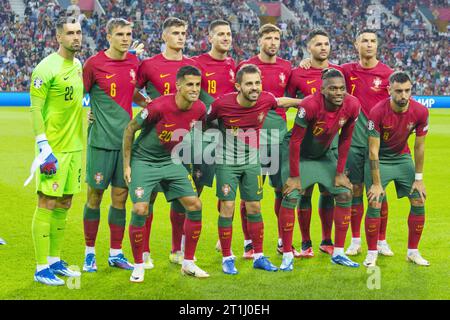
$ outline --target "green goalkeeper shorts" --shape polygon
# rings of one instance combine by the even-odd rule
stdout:
[[[82,151],[78,151],[76,152],[71,152],[61,153],[55,152],[54,154],[58,162],[58,168],[56,174],[49,176],[40,173],[39,169],[37,170],[36,179],[36,190],[47,196],[60,197],[64,195],[72,195],[81,192],[81,179],[82,157]]]

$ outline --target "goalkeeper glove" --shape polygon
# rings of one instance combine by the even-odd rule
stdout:
[[[51,175],[55,174],[58,168],[58,161],[54,155],[51,148],[46,139],[46,137],[43,137],[42,140],[38,140],[37,143],[40,152],[39,157],[45,161],[40,165],[40,172],[43,174],[47,175]]]

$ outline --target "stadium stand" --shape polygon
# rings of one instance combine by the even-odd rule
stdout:
[[[110,17],[126,17],[135,23],[134,37],[144,43],[146,48],[145,56],[151,56],[160,52],[163,45],[161,38],[161,29],[162,21],[169,16],[173,15],[189,21],[189,32],[185,54],[189,56],[197,55],[208,50],[207,29],[209,22],[215,19],[224,18],[230,21],[232,25],[234,41],[232,55],[238,62],[257,53],[257,33],[260,23],[259,18],[246,4],[245,0],[206,0],[196,1],[188,0],[178,1],[148,0],[144,1],[128,0],[117,1],[101,0],[105,15],[89,12],[80,16],[85,40],[82,51],[78,56],[82,62],[97,51],[107,47],[105,25]],[[431,31],[427,30],[424,19],[418,11],[418,5],[429,6],[445,6],[446,0],[431,1],[423,0],[416,5],[408,1],[378,0],[397,20],[389,19],[385,13],[381,13],[381,27],[379,33],[381,40],[379,56],[382,61],[397,69],[403,69],[411,73],[415,84],[414,93],[421,95],[450,95],[449,78],[450,68],[448,64],[448,35],[438,33],[434,25]],[[60,14],[65,14],[65,10],[56,1],[24,0],[26,6],[23,21],[12,10],[8,0],[0,0],[3,10],[0,14],[0,91],[28,91],[30,74],[37,62],[57,48],[54,28],[52,23]],[[287,6],[296,16],[298,23],[292,21],[279,23],[283,31],[283,40],[281,46],[282,57],[291,61],[296,67],[303,57],[303,50],[307,33],[314,27],[321,27],[330,32],[333,51],[331,61],[339,64],[358,59],[353,45],[354,35],[367,24],[370,12],[366,10],[371,4],[371,0],[318,0],[306,1],[282,0],[283,4]]]

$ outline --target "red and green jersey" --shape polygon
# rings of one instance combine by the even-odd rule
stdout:
[[[140,65],[138,70],[137,85],[138,88],[146,88],[148,95],[153,99],[162,95],[175,94],[176,92],[176,75],[179,69],[184,66],[190,65],[198,67],[194,60],[183,56],[181,60],[169,60],[164,57],[162,53],[143,60]]]
[[[128,53],[124,60],[115,60],[108,57],[103,50],[88,59],[84,65],[83,78],[85,90],[90,96],[91,107],[95,120],[89,128],[88,137],[88,144],[95,147],[111,150],[120,150],[122,145],[123,132],[129,122],[132,118],[132,105],[134,92],[136,84],[137,72],[139,61],[135,55]]]
[[[209,53],[206,53],[192,58],[198,65],[201,69],[202,73],[202,91],[200,98],[208,108],[213,101],[220,96],[235,91],[235,76],[236,68],[235,61],[231,57],[221,60],[214,59]]]
[[[358,99],[350,95],[346,94],[342,104],[336,111],[330,111],[325,108],[325,99],[321,93],[316,93],[303,99],[299,106],[290,143],[290,164],[291,176],[295,177],[299,175],[299,163],[300,157],[314,159],[322,157],[329,149],[334,138],[339,134],[338,159],[337,172],[342,173],[344,170],[348,152],[351,142],[353,130],[361,108]]]
[[[216,153],[216,163],[230,165],[235,164],[239,165],[254,164],[259,163],[259,145],[260,131],[269,111],[277,107],[277,102],[275,96],[268,92],[262,91],[255,105],[250,107],[244,107],[239,104],[237,100],[238,93],[234,92],[222,96],[213,102],[207,118],[209,123],[217,118],[219,124],[219,128],[223,138]]]
[[[196,121],[200,121],[205,122],[206,114],[206,107],[200,100],[193,103],[190,109],[184,111],[180,110],[176,104],[174,94],[169,94],[155,99],[144,109],[135,118],[143,128],[133,147],[132,156],[140,160],[151,162],[151,165],[162,166],[172,162],[171,151],[177,144],[182,142],[184,136],[189,133]]]
[[[423,136],[427,134],[428,130],[428,108],[410,98],[409,106],[406,112],[400,113],[394,112],[390,104],[391,99],[385,99],[377,104],[371,111],[369,115],[368,128],[368,132],[369,136],[380,137],[380,143],[379,160],[401,160],[405,154],[409,155],[410,151],[407,143],[410,135],[415,131],[416,136]]]
[[[324,69],[312,67],[308,69],[298,68],[293,69],[288,85],[288,92],[289,96],[294,98],[299,97],[306,97],[320,91],[322,83],[322,72]],[[328,68],[333,68],[343,72],[341,67],[333,64],[329,64]]]
[[[261,59],[257,55],[240,63],[237,69],[238,70],[245,64],[254,64],[261,70],[262,82],[262,89],[273,94],[276,97],[284,97],[287,90],[287,86],[292,72],[292,66],[290,62],[281,58],[277,57],[275,63],[266,63],[260,60]],[[286,120],[286,108],[276,108],[276,109],[269,111],[263,127],[266,130],[274,129],[279,131],[279,143],[281,143],[287,131]],[[270,142],[268,137],[266,141]]]
[[[361,103],[361,114],[355,128],[352,146],[359,147],[367,147],[368,142],[367,129],[367,119],[372,108],[379,102],[389,97],[389,93],[387,88],[389,84],[389,78],[393,71],[390,67],[380,62],[373,68],[363,68],[358,61],[341,65],[345,76],[347,91],[352,95],[358,98]]]

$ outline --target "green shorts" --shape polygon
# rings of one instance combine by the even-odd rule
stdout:
[[[216,165],[216,195],[220,200],[227,201],[234,201],[236,197],[237,189],[239,185],[241,199],[245,201],[260,201],[263,196],[263,184],[260,164],[251,164],[253,165],[234,166]]]
[[[127,188],[126,184],[123,178],[123,159],[122,150],[110,150],[89,146],[88,146],[87,150],[86,173],[86,181],[91,188],[104,190],[107,189],[110,183],[114,187]]]
[[[282,180],[281,167],[283,159],[283,154],[288,154],[289,150],[289,140],[287,140],[287,144],[285,143],[279,144],[275,150],[272,150],[272,146],[268,145],[260,145],[260,154],[266,154],[271,161],[265,164],[261,163],[262,171],[262,175],[265,177],[267,174],[269,176],[270,184],[273,188],[281,190],[283,186]],[[275,160],[278,163],[274,163]],[[270,172],[274,170],[276,172]]]
[[[365,171],[364,173],[365,164],[368,158],[368,148],[355,147],[351,146],[349,151],[346,165],[348,173],[349,180],[354,184],[362,184],[365,179]]]
[[[211,164],[209,165],[205,163],[201,163],[203,164],[194,164],[193,167],[193,171],[192,175],[195,182],[197,186],[205,186],[212,187],[215,173],[215,164]]]
[[[384,161],[380,160],[379,166],[381,183],[384,190],[390,182],[394,181],[397,197],[400,198],[407,196],[411,198],[416,198],[421,196],[416,192],[410,195],[411,188],[415,179],[415,167],[410,155],[406,155],[401,161]],[[366,193],[372,184],[372,178],[369,161],[366,161],[365,168],[365,177]]]
[[[317,183],[319,186],[321,192],[327,191],[333,195],[350,192],[349,189],[342,187],[335,187],[334,184],[336,174],[337,160],[337,150],[330,150],[326,154],[319,158],[314,159],[300,158],[300,176],[302,189],[305,190],[309,187]],[[283,183],[285,183],[289,175],[289,162],[284,162],[282,168]],[[298,199],[301,197],[297,189],[287,196],[287,199]]]
[[[82,157],[82,151],[77,151],[75,152],[60,153],[56,152],[54,154],[58,162],[58,168],[56,174],[49,177],[40,173],[38,168],[36,175],[36,190],[41,192],[45,195],[49,196],[60,197],[64,195],[72,195],[81,192],[81,179]]]
[[[129,191],[131,199],[133,203],[142,202],[149,202],[151,194],[155,187],[159,184],[165,194],[167,201],[171,201],[182,197],[193,196],[197,196],[197,191],[192,177],[186,168],[181,164],[176,164],[172,163],[161,167],[153,166],[147,162],[132,159],[131,164],[131,182],[129,186]]]

